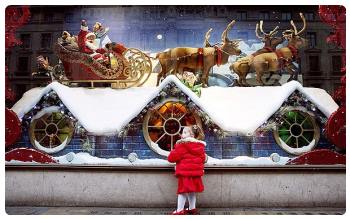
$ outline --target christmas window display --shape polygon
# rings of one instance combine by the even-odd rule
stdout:
[[[112,36],[104,38],[110,29],[97,22],[91,32],[85,19],[81,21],[78,36],[63,30],[62,35],[53,46],[53,50],[60,61],[55,66],[50,66],[49,60],[41,55],[37,57],[38,69],[33,75],[48,75],[52,82],[46,86],[34,88],[26,92],[10,109],[6,109],[6,141],[7,161],[11,163],[32,161],[41,163],[135,165],[171,165],[166,162],[166,157],[180,138],[180,134],[184,126],[197,125],[204,132],[203,140],[207,142],[206,152],[209,157],[206,166],[225,165],[229,166],[242,165],[281,165],[304,164],[308,162],[304,157],[310,157],[327,152],[335,160],[325,160],[323,164],[344,164],[345,142],[345,81],[342,89],[334,99],[323,89],[302,86],[299,82],[300,61],[300,53],[307,43],[303,36],[308,24],[303,14],[299,12],[300,22],[288,21],[288,27],[277,37],[278,26],[267,33],[262,20],[256,24],[255,32],[256,38],[260,41],[259,45],[248,45],[244,40],[232,37],[234,28],[242,28],[235,19],[226,23],[218,43],[210,43],[211,28],[205,33],[203,47],[180,47],[172,48],[152,54],[147,51],[125,46],[118,42],[111,42]],[[330,20],[321,13],[333,13],[335,8],[319,8],[320,15],[325,20]],[[282,83],[281,72],[290,77]],[[8,18],[15,15],[7,13]],[[148,85],[153,79],[154,85]],[[340,130],[334,133],[334,129]]]

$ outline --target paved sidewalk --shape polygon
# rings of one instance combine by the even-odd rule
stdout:
[[[5,209],[7,214],[12,215],[165,215],[174,210],[169,208],[114,208],[92,207],[33,207],[27,206],[23,207],[15,206],[6,206]],[[341,215],[345,213],[345,208],[201,208],[200,211],[201,215]]]

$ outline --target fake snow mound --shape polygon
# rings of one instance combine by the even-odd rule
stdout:
[[[45,94],[52,90],[55,91],[63,103],[84,128],[92,134],[99,135],[115,135],[120,132],[122,128],[138,115],[147,104],[158,95],[161,90],[168,84],[172,82],[179,88],[198,106],[222,129],[230,133],[234,133],[246,135],[250,135],[274,114],[291,94],[297,90],[304,94],[308,100],[315,104],[318,109],[328,118],[339,107],[325,90],[317,88],[304,88],[300,83],[293,81],[287,83],[280,86],[266,87],[211,87],[202,89],[200,98],[183,84],[176,76],[170,75],[157,87],[138,87],[126,89],[97,88],[93,89],[85,88],[71,88],[63,85],[57,82],[54,82],[44,88],[35,88],[27,91],[19,101],[13,106],[12,110],[17,114],[20,119],[36,105]]]
[[[57,157],[53,157],[58,161],[59,164],[76,165],[84,164],[97,165],[105,165],[128,166],[173,166],[176,164],[170,163],[164,159],[137,159],[133,162],[131,162],[127,159],[119,158],[108,158],[110,159],[94,157],[87,153],[80,152],[76,154],[74,153],[70,153],[73,158],[70,163],[67,159],[67,155]],[[245,156],[241,156],[231,159],[216,159],[208,156],[208,160],[205,166],[236,166],[261,165],[284,165],[291,159],[288,157],[280,157],[280,160],[277,162],[273,162],[270,157],[253,158]],[[13,160],[5,164],[25,164],[32,163],[39,164],[36,162],[27,162],[15,161]]]
[[[280,160],[277,162],[271,161],[273,160],[269,157],[263,157],[255,158],[244,156],[239,156],[232,159],[217,159],[210,157],[208,157],[208,162],[207,160],[206,166],[233,166],[238,165],[236,166],[256,165],[284,165],[291,159],[288,157],[280,157]]]

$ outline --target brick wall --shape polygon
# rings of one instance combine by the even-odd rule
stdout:
[[[93,146],[91,151],[84,151],[82,148],[82,142],[79,135],[75,135],[65,149],[52,155],[55,156],[61,156],[71,152],[77,153],[82,152],[87,152],[94,156],[104,158],[116,158],[114,157],[127,158],[131,152],[136,153],[140,159],[161,158],[165,159],[153,151],[147,144],[143,136],[142,129],[139,130],[124,137],[112,136],[89,136],[90,142]],[[219,159],[231,159],[238,156],[263,157],[268,157],[273,153],[277,153],[281,156],[290,157],[294,157],[294,155],[290,155],[278,146],[274,139],[272,132],[262,136],[241,136],[237,135],[229,136],[221,139],[213,135],[206,132],[206,136],[205,140],[207,144],[206,149],[206,153],[210,156]],[[16,143],[15,147],[27,147],[32,148],[27,132],[24,132],[20,141]],[[322,136],[316,148],[321,149],[326,148],[333,149],[333,146]]]

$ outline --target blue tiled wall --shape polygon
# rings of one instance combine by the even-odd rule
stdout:
[[[219,159],[231,159],[238,156],[263,157],[268,157],[273,153],[277,153],[281,156],[290,157],[294,157],[294,155],[290,155],[278,146],[274,139],[272,132],[262,136],[238,136],[240,135],[228,136],[221,139],[206,132],[206,136],[205,140],[207,144],[206,149],[206,153],[210,156]],[[164,158],[153,151],[147,144],[143,136],[141,127],[136,133],[124,137],[110,136],[89,136],[90,143],[94,145],[94,149],[88,153],[94,156],[104,158],[113,158],[117,157],[126,158],[132,152],[136,153],[140,159],[159,158]],[[65,149],[52,155],[55,156],[60,156],[72,152],[76,153],[81,152],[87,152],[82,149],[82,142],[79,135],[75,135]],[[15,147],[33,147],[30,142],[27,132],[24,132],[20,141],[17,143]],[[321,149],[326,148],[331,149],[333,148],[323,136],[322,136],[316,148]]]

